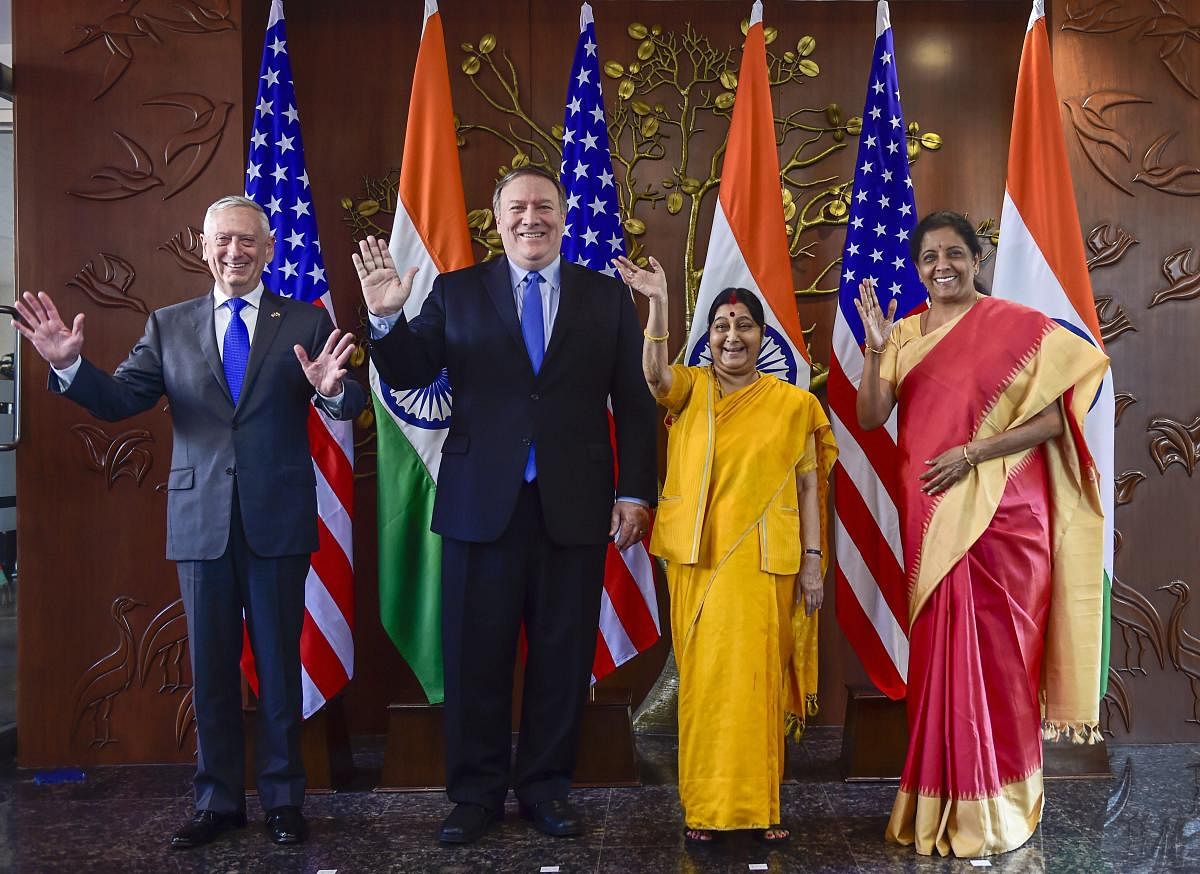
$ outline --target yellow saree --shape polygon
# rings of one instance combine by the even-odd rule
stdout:
[[[801,540],[796,476],[816,469],[820,490],[822,545],[825,541],[825,487],[837,451],[826,416],[814,395],[767,375],[729,396],[720,397],[710,368],[674,366],[671,393],[658,401],[670,411],[667,473],[650,548],[666,560],[674,651],[679,669],[679,788],[687,827],[716,830],[766,828],[779,822],[779,786],[783,775],[785,719],[816,711],[817,616],[808,617],[793,601],[803,546]]]

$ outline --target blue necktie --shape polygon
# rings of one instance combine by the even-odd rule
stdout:
[[[540,285],[544,278],[536,271],[531,271],[525,278],[526,284],[522,300],[522,316],[521,325],[524,342],[535,374],[539,372],[544,357],[545,347],[545,332]],[[531,443],[524,473],[524,482],[532,482],[536,477],[535,448]]]
[[[223,346],[223,365],[228,385],[234,404],[238,403],[247,365],[250,348],[250,342],[247,328],[240,315],[240,311],[246,306],[246,300],[234,296],[227,303],[231,316],[225,335]]]

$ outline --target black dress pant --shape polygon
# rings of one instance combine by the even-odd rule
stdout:
[[[443,542],[443,638],[447,791],[451,801],[476,803],[497,811],[503,806],[510,780],[512,682],[519,634],[523,623],[528,646],[518,746],[511,782],[519,799],[527,804],[566,797],[572,779],[578,743],[579,720],[587,696],[597,634],[606,545],[562,546],[551,542],[546,534],[536,482],[522,486],[512,519],[502,537],[491,543],[473,543],[446,538]]]

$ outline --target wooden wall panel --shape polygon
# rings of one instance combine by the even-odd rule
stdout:
[[[211,287],[211,277],[185,270],[168,249],[172,237],[202,223],[204,208],[218,196],[241,188],[244,139],[241,122],[240,2],[203,2],[217,12],[200,33],[179,4],[150,0],[129,11],[121,4],[49,0],[13,4],[14,67],[20,70],[16,114],[18,288],[47,290],[69,318],[79,311],[86,315],[86,352],[100,367],[114,367],[142,333],[148,310],[196,295]],[[167,477],[171,441],[168,417],[160,408],[118,424],[101,423],[45,390],[47,367],[28,349],[23,377],[23,438],[18,457],[21,605],[19,625],[19,751],[21,765],[191,760],[193,743],[188,715],[186,648],[170,645],[185,633],[171,606],[179,599],[175,568],[164,560],[165,498],[159,487]],[[144,677],[137,656],[161,646],[164,653],[147,659]]]
[[[160,244],[201,218],[205,204],[240,185],[267,8],[265,0],[232,4],[233,29],[195,36],[154,27],[163,42],[131,37],[134,63],[103,97],[93,101],[108,58],[102,41],[64,54],[79,35],[73,28],[119,12],[122,6],[53,0],[16,4],[19,280],[21,287],[43,287],[88,317],[88,349],[104,367],[117,363],[140,331],[145,315],[136,308],[101,306],[67,281],[100,252],[121,256],[137,271],[128,292],[153,307],[203,291],[205,277],[183,272]],[[1116,520],[1125,537],[1117,575],[1150,605],[1162,667],[1147,636],[1142,639],[1144,675],[1120,675],[1133,723],[1111,722],[1119,738],[1163,740],[1193,738],[1187,638],[1169,630],[1177,593],[1158,589],[1177,579],[1194,583],[1195,438],[1183,438],[1198,415],[1185,378],[1199,363],[1190,298],[1147,306],[1170,282],[1163,272],[1170,255],[1191,248],[1192,200],[1132,181],[1154,139],[1173,128],[1181,133],[1162,150],[1161,163],[1192,165],[1197,101],[1159,59],[1161,39],[1134,39],[1143,24],[1104,35],[1057,28],[1094,4],[1053,0],[1050,11],[1060,97],[1081,99],[1099,90],[1137,93],[1152,103],[1115,104],[1100,116],[1130,142],[1128,160],[1110,145],[1099,151],[1133,194],[1123,193],[1094,168],[1063,109],[1084,228],[1121,225],[1139,240],[1118,263],[1092,272],[1097,294],[1123,307],[1134,328],[1110,341],[1119,390],[1137,397],[1118,428],[1118,471],[1140,471]],[[167,760],[190,755],[175,744],[174,721],[182,692],[160,694],[150,679],[113,699],[114,744],[89,751],[85,729],[71,737],[75,684],[87,668],[118,645],[111,607],[120,594],[143,601],[125,613],[136,638],[176,595],[174,571],[162,558],[163,499],[152,487],[163,479],[169,436],[162,412],[104,429],[109,437],[144,428],[154,440],[129,445],[152,459],[141,487],[127,476],[108,481],[88,467],[84,442],[69,428],[91,420],[43,392],[44,366],[26,370],[26,443],[20,455],[22,581],[21,710],[23,764]],[[400,165],[421,4],[362,0],[350,8],[317,0],[287,0],[288,31],[314,198],[339,321],[353,326],[363,319],[349,258],[354,230],[341,203],[364,197],[364,177],[380,178]],[[891,8],[906,117],[943,138],[939,152],[924,152],[913,167],[918,209],[957,208],[979,221],[1000,216],[1014,84],[1029,3],[894,0]],[[464,124],[508,125],[460,66],[485,33],[513,63],[522,107],[545,130],[560,122],[578,15],[577,4],[540,0],[495,4],[442,0],[456,112]],[[874,28],[874,3],[767,2],[766,20],[781,32],[772,52],[812,34],[820,76],[779,90],[776,113],[837,103],[843,118],[861,113]],[[147,98],[189,91],[234,104],[213,160],[191,186],[163,201],[164,185],[112,203],[84,201],[65,192],[105,165],[133,167],[113,128],[142,143],[153,160],[189,117],[183,108],[143,106]],[[420,700],[420,690],[379,626],[375,572],[373,446],[368,440],[360,451],[356,545],[358,607],[357,676],[345,697],[352,733],[383,731],[387,702]],[[634,21],[681,33],[688,23],[719,46],[737,48],[750,2],[595,0],[601,59],[629,64],[638,45],[625,30]],[[460,152],[469,209],[487,208],[498,169],[512,161],[512,150],[487,132],[472,131]],[[842,720],[842,682],[863,679],[829,609],[822,620],[822,722]],[[647,214],[646,244],[672,271],[673,294],[681,290],[686,220],[659,208]],[[841,228],[812,231],[810,255],[795,261],[795,285],[804,288],[841,251]],[[799,305],[816,360],[827,363],[834,301],[814,296]],[[664,643],[607,681],[645,691],[665,654]],[[852,139],[811,173],[850,179],[857,143]],[[1156,7],[1147,0],[1124,0],[1122,14],[1146,23]],[[1200,256],[1169,261],[1182,286],[1200,269]],[[179,15],[166,0],[142,0],[136,15]],[[724,137],[724,127],[712,122],[695,146],[702,153]],[[1130,624],[1144,603],[1126,594],[1117,615]],[[700,263],[712,209],[709,199],[697,224]],[[678,296],[673,303],[673,352],[684,333]],[[664,162],[638,170],[647,184],[668,175]],[[1157,436],[1160,459],[1179,456],[1160,473],[1150,450]],[[1200,635],[1200,618],[1184,612],[1181,627]],[[1117,627],[1114,660],[1125,666],[1124,643]],[[616,100],[614,79],[603,81],[610,113]],[[1148,431],[1157,417],[1186,426]]]
[[[1200,369],[1200,237],[1196,223],[1200,202],[1200,49],[1181,35],[1200,26],[1200,7],[1195,3],[1156,4],[1150,0],[1124,0],[1106,5],[1057,1],[1052,4],[1055,71],[1082,224],[1097,262],[1090,273],[1097,300],[1112,299],[1101,315],[1117,393],[1128,397],[1116,431],[1116,467],[1122,502],[1114,515],[1122,546],[1117,554],[1110,695],[1102,714],[1115,739],[1159,742],[1200,740],[1200,608],[1190,603],[1200,583],[1195,534],[1200,515],[1200,484],[1195,475],[1200,415],[1194,376]]]

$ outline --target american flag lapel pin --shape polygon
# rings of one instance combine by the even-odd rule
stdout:
[[[273,311],[269,314],[271,318],[280,318],[281,314],[279,311]]]

